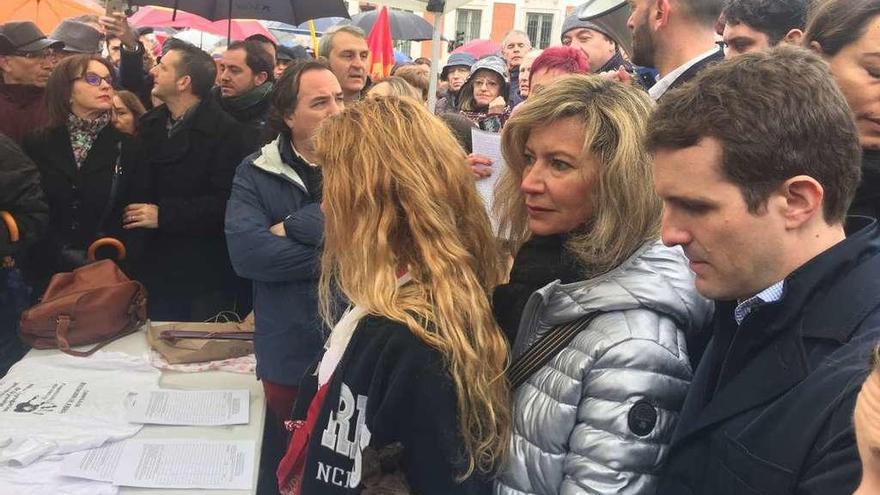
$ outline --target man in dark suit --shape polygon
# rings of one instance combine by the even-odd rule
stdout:
[[[666,94],[648,125],[648,146],[654,153],[654,184],[665,205],[661,239],[669,246],[681,245],[690,261],[699,293],[716,301],[711,340],[695,373],[672,441],[658,493],[662,495],[851,495],[859,482],[860,466],[851,419],[859,388],[868,372],[869,355],[880,338],[880,230],[873,218],[845,216],[859,183],[861,148],[849,108],[823,60],[801,48],[782,46],[714,64],[686,86]]]
[[[153,320],[202,321],[224,310],[250,310],[235,307],[237,281],[228,257],[223,229],[226,202],[229,196],[235,168],[248,152],[242,138],[243,130],[240,124],[222,110],[210,95],[216,75],[216,66],[208,54],[193,46],[180,44],[172,48],[152,71],[155,83],[151,94],[164,103],[141,117],[139,136],[146,177],[139,182],[143,190],[135,193],[137,200],[125,209],[123,222],[126,229],[144,229],[149,232],[137,274],[150,292],[150,315]]]
[[[656,68],[659,73],[659,78],[649,91],[653,99],[658,100],[670,89],[677,87],[691,79],[708,64],[723,59],[723,52],[715,40],[715,24],[722,12],[723,0],[630,0],[632,12],[627,24],[633,34],[633,53],[630,61],[637,65]]]

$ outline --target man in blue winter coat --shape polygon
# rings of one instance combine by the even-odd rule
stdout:
[[[258,377],[263,383],[269,411],[277,428],[288,417],[295,399],[300,378],[321,350],[324,339],[318,309],[317,287],[323,226],[321,207],[321,175],[314,158],[311,140],[314,131],[322,121],[341,112],[343,108],[343,93],[338,81],[324,62],[308,61],[288,68],[277,82],[268,115],[268,123],[278,135],[276,139],[245,159],[237,169],[227,207],[225,229],[231,261],[238,275],[253,281],[255,321],[255,347]]]

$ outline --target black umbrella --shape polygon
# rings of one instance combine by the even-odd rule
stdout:
[[[433,27],[428,21],[417,15],[408,12],[388,9],[388,14],[389,20],[391,27],[391,36],[393,40],[411,40],[415,41],[432,40]],[[350,21],[342,21],[340,24],[344,23],[354,25],[369,33],[377,19],[379,9],[361,13],[353,16]]]
[[[297,25],[312,19],[327,17],[350,17],[342,0],[130,0],[131,5],[153,5],[182,10],[188,12],[199,15],[213,21],[229,19],[253,19],[278,21],[290,24]]]

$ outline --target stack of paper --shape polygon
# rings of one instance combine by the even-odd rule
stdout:
[[[109,482],[119,486],[190,489],[236,489],[247,490],[252,487],[255,455],[255,441],[225,441],[132,439],[99,448],[66,456],[61,469],[61,475]]]
[[[195,391],[171,390],[154,390],[139,394],[135,397],[133,406],[128,411],[127,419],[133,423],[170,425],[211,426],[245,424],[249,423],[249,392],[245,390],[217,390]]]

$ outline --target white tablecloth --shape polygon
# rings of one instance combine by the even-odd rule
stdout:
[[[194,427],[146,425],[134,438],[173,438],[177,439],[192,438],[219,440],[254,440],[256,444],[256,454],[254,467],[253,486],[250,491],[232,490],[170,490],[144,489],[125,487],[120,489],[120,494],[161,495],[179,494],[184,495],[206,492],[212,495],[232,495],[255,494],[258,478],[258,472],[266,406],[262,387],[254,375],[249,375],[218,371],[209,371],[197,373],[182,373],[163,370],[160,382],[161,388],[189,390],[230,389],[248,389],[250,393],[250,420],[248,425],[209,427]],[[143,357],[149,361],[149,346],[147,342],[145,329],[106,345],[102,350],[120,352]],[[31,350],[24,358],[61,352],[57,350]]]

